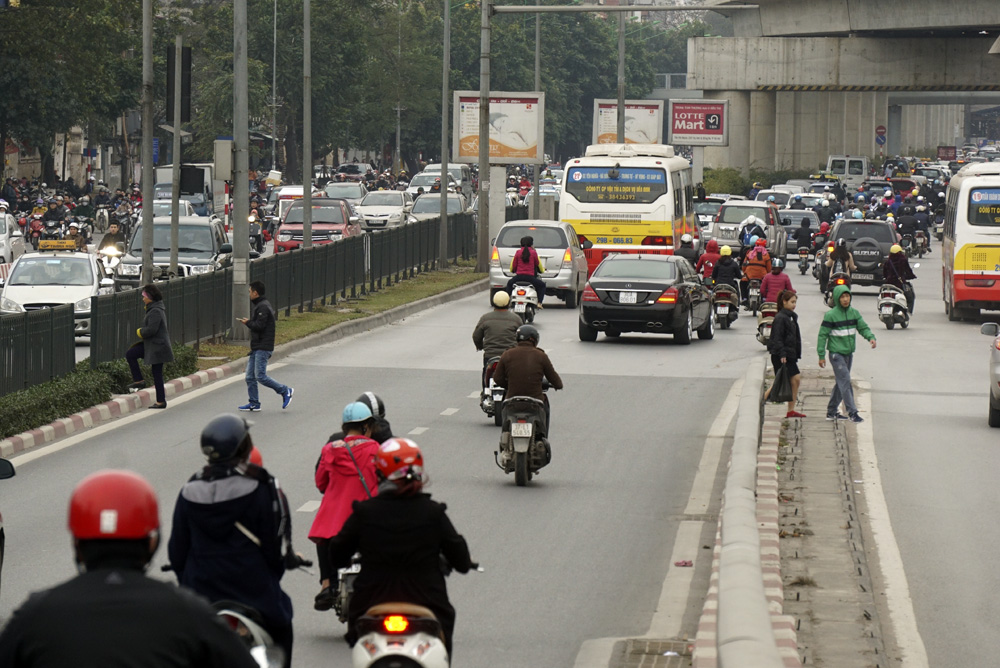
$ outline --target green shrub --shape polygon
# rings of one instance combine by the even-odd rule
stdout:
[[[782,184],[792,179],[805,179],[816,170],[769,170],[751,169],[748,177],[735,168],[725,168],[717,169],[705,168],[704,173],[704,186],[707,193],[724,193],[747,196],[754,182],[760,182],[766,189],[776,184]]]

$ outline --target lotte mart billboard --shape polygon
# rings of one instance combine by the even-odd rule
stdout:
[[[541,92],[493,92],[490,97],[489,118],[489,163],[494,164],[542,164],[544,160],[544,106],[545,94]],[[479,93],[475,91],[455,91],[453,107],[453,132],[452,153],[454,162],[477,163],[479,158]]]
[[[705,146],[728,146],[728,100],[711,101],[701,100],[670,100],[668,117],[670,122],[670,134],[669,143],[676,145]]]
[[[626,100],[624,104],[625,126],[624,143],[653,144],[662,144],[664,100]],[[617,100],[603,99],[595,99],[594,106],[592,144],[610,144],[617,143]]]

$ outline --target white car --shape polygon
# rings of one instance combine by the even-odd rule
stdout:
[[[413,198],[408,192],[383,190],[370,192],[363,198],[357,208],[363,218],[363,229],[368,230],[385,229],[402,225],[408,223],[408,214],[413,205]]]
[[[57,247],[68,242],[41,242],[41,251],[23,255],[15,262],[0,292],[0,312],[5,314],[20,313],[66,304],[73,304],[75,313],[75,336],[90,336],[91,299],[100,294],[110,294],[114,288],[114,281],[106,276],[96,254],[77,252],[70,250],[49,250],[44,247],[48,244]]]
[[[19,226],[12,215],[7,214],[6,216],[0,214],[0,263],[9,264],[25,253],[25,244],[23,234]]]
[[[169,199],[157,199],[153,201],[153,213],[154,217],[168,216],[172,216],[172,201]],[[195,216],[196,214],[192,205],[188,200],[180,199],[178,203],[179,207],[179,216]]]
[[[406,190],[412,198],[417,197],[419,188],[423,188],[424,193],[429,193],[434,184],[435,180],[441,178],[439,173],[434,173],[422,172],[412,178]],[[457,183],[453,176],[448,174],[448,186],[449,190],[453,190]]]
[[[410,212],[411,217],[416,220],[423,220],[432,218],[436,218],[440,216],[440,193],[435,194],[426,194],[416,199]],[[447,210],[449,215],[471,212],[466,207],[465,199],[461,195],[454,193],[449,193],[447,197]]]

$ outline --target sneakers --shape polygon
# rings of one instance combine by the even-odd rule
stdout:
[[[294,391],[294,389],[288,386],[286,390],[282,395],[283,400],[282,403],[282,409],[286,409],[291,402]]]
[[[857,413],[855,413],[849,417],[849,420],[853,423],[863,423],[864,419],[860,417]]]
[[[237,407],[239,411],[248,412],[257,412],[261,411],[261,405],[258,403],[247,402],[249,403]]]
[[[846,420],[850,418],[842,414],[837,413],[835,414],[829,414],[826,416],[826,420],[829,421],[842,420]]]
[[[334,600],[334,595],[330,587],[325,587],[314,597],[314,609],[318,611],[327,611],[333,608]]]
[[[807,416],[797,411],[790,411],[786,413],[786,418],[804,418]]]

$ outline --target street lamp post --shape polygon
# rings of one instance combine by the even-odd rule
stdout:
[[[443,0],[444,6],[444,21],[442,83],[441,154],[440,224],[439,233],[439,254],[438,263],[440,269],[448,266],[448,235],[447,224],[448,220],[447,203],[448,168],[450,157],[448,137],[449,123],[450,51],[450,0]],[[480,174],[480,184],[482,178]]]
[[[311,215],[312,183],[313,174],[312,165],[311,110],[311,0],[304,0],[303,17],[303,145],[302,149],[303,173],[303,248],[310,248],[312,244]]]

